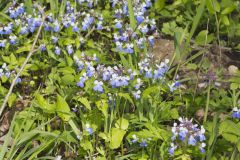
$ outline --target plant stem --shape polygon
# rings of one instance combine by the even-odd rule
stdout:
[[[207,100],[205,109],[204,118],[204,122],[206,122],[209,108],[210,94],[211,87],[211,83],[209,83],[208,86],[207,96]]]

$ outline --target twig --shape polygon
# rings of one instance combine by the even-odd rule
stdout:
[[[44,13],[43,12],[43,8],[40,8],[37,4],[37,6],[42,14],[43,18],[42,16],[42,22],[38,30],[37,34],[35,38],[32,46],[30,51],[21,67],[17,74],[13,80],[10,87],[8,92],[6,96],[0,109],[0,118],[2,114],[4,109],[5,109],[6,105],[11,94],[15,84],[22,71],[23,71],[30,58],[35,51],[36,51],[35,46],[41,32],[41,30],[42,28],[46,17]]]

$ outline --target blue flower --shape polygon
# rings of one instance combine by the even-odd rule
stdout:
[[[141,26],[141,25],[138,27],[140,31],[144,34],[146,34],[149,30],[147,25]]]
[[[126,45],[126,49],[124,50],[126,53],[130,53],[130,54],[134,53],[133,46],[133,44],[131,44],[127,43]]]
[[[104,82],[100,81],[95,80],[94,83],[95,86],[93,88],[94,91],[97,91],[101,93],[104,91],[102,85],[104,84],[102,83]]]
[[[72,28],[73,33],[74,32],[78,32],[79,30],[79,26],[78,28],[77,24],[74,24]]]
[[[153,46],[155,42],[155,41],[153,36],[149,36],[148,39],[151,46]]]
[[[87,70],[86,74],[88,77],[92,77],[95,73],[95,68],[91,66],[87,66]]]
[[[135,134],[133,135],[132,136],[133,140],[132,138],[131,142],[134,143],[138,142],[139,139]]]
[[[20,77],[18,77],[16,81],[16,84],[23,82],[22,81]]]
[[[115,28],[120,29],[122,28],[122,25],[120,20],[115,20]]]
[[[11,45],[15,45],[16,43],[16,39],[18,38],[14,35],[15,36],[9,36],[10,42]]]
[[[99,21],[97,24],[96,30],[97,29],[98,30],[102,30],[103,29],[102,22],[103,21]]]
[[[141,95],[140,96],[141,92],[139,89],[138,91],[134,92],[132,92],[133,95],[136,100],[140,99]]]
[[[45,44],[41,44],[40,47],[41,52],[46,51],[46,45]]]
[[[195,138],[191,135],[188,140],[188,144],[194,146],[195,146],[197,142]]]
[[[60,55],[61,51],[59,47],[57,45],[55,48],[55,53],[56,55]]]
[[[0,48],[4,48],[6,45],[6,40],[0,40]]]
[[[58,38],[54,36],[51,37],[53,43],[57,43],[58,42]]]
[[[68,45],[67,47],[67,51],[69,55],[73,53],[73,50],[72,45]]]
[[[171,147],[168,149],[169,154],[172,156],[173,156],[175,151],[177,147],[177,146],[174,145],[174,143],[171,143]]]
[[[88,135],[91,135],[93,134],[93,130],[88,123],[87,123],[85,127],[86,127],[86,131],[90,134]]]
[[[142,83],[140,78],[137,78],[137,84],[135,84],[134,88],[137,90],[141,87]]]
[[[153,74],[152,76],[152,70],[151,69],[147,69],[145,75],[146,78],[152,78]]]
[[[240,119],[240,110],[236,107],[233,108],[232,117],[235,118]]]
[[[80,76],[80,79],[78,83],[77,82],[77,86],[83,88],[84,86],[85,81],[88,79],[86,75],[86,74],[85,72],[81,78]]]
[[[200,144],[199,148],[202,153],[205,153],[205,149],[203,149],[207,146],[206,145],[205,143],[201,143],[201,146]]]
[[[143,139],[140,143],[140,147],[147,147],[148,145],[146,141],[144,140]]]
[[[28,28],[25,26],[23,26],[20,31],[20,34],[27,34],[28,32]]]
[[[175,82],[170,85],[169,86],[171,92],[175,91],[178,87],[179,89],[179,87],[181,84],[181,83],[177,81]]]
[[[89,28],[90,25],[94,22],[94,18],[89,16],[91,15],[89,14],[88,13],[86,17],[85,17],[83,22],[82,23],[82,30],[85,31]]]
[[[185,130],[180,130],[179,135],[179,139],[182,141],[184,141],[187,135],[187,131]]]
[[[60,26],[58,22],[59,21],[55,21],[53,24],[54,26],[53,27],[53,31],[56,32],[60,32]]]
[[[142,15],[137,15],[136,18],[138,24],[142,23],[144,20],[144,16]]]

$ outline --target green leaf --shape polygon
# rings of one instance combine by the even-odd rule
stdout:
[[[130,103],[134,104],[133,100],[132,99],[128,93],[119,93],[118,96],[124,98],[124,99],[129,101]]]
[[[178,111],[175,107],[174,109],[171,109],[171,117],[174,119],[178,119],[179,117]]]
[[[80,142],[81,148],[82,146],[84,150],[90,150],[90,152],[93,152],[93,147],[90,141],[81,141],[81,144]]]
[[[129,13],[130,25],[133,30],[134,30],[136,26],[136,22],[135,18],[132,4],[132,0],[128,0],[128,7]]]
[[[195,42],[199,45],[204,45],[206,42],[206,44],[210,43],[213,39],[214,37],[212,35],[208,35],[208,31],[207,30],[203,30],[200,32],[199,33],[196,37]]]
[[[123,54],[120,53],[119,55],[121,59],[121,61],[124,67],[129,68],[130,65],[126,59]]]
[[[222,135],[224,139],[232,143],[236,143],[238,140],[238,136],[234,135],[235,134],[223,133]]]
[[[16,94],[12,93],[9,98],[8,101],[8,106],[11,107],[12,107],[12,106],[15,102],[17,97]]]
[[[233,5],[226,7],[221,13],[221,14],[226,15],[232,12],[232,10],[233,12],[236,7],[236,5],[234,3]]]
[[[96,104],[97,108],[103,113],[104,117],[108,117],[108,105],[107,101],[103,99],[104,100],[97,101]]]
[[[143,91],[142,97],[145,98],[150,98],[148,97],[152,94],[150,93],[153,93],[159,92],[159,87],[157,86],[151,86],[153,87],[149,87]]]
[[[25,0],[24,3],[25,8],[26,6],[26,11],[28,14],[32,14],[33,9],[31,8],[33,7],[32,0]]]
[[[206,4],[208,9],[210,13],[214,14],[216,12],[220,12],[220,5],[218,1],[216,0],[206,0]]]
[[[223,121],[220,125],[219,130],[219,134],[223,135],[223,134],[227,133],[234,134],[238,136],[240,136],[240,127],[236,124],[233,122],[229,120],[227,120]]]
[[[127,131],[122,130],[118,128],[112,128],[111,131],[110,146],[111,149],[115,149],[119,148],[122,142],[124,136],[126,132]]]
[[[59,15],[60,17],[63,16],[65,9],[67,0],[62,0],[60,8]]]
[[[16,50],[16,53],[20,53],[30,51],[32,46],[30,45],[32,44],[25,44],[25,45],[21,47]]]
[[[83,97],[79,97],[81,98],[76,99],[83,104],[88,110],[91,110],[91,107],[89,102],[87,98]]]
[[[55,111],[55,106],[56,105],[52,104],[47,103],[47,102],[42,95],[38,94],[34,97],[36,97],[36,101],[38,105],[44,112],[49,113],[54,113]]]
[[[124,119],[125,118],[120,118],[120,120],[119,118],[115,124],[115,127],[123,130],[127,130],[129,125],[129,124],[128,120]]]
[[[239,84],[235,83],[231,83],[230,85],[230,89],[233,90],[235,90],[239,88]]]
[[[221,18],[222,21],[224,25],[229,26],[230,24],[228,17],[225,15],[224,14]]]
[[[165,0],[156,0],[154,6],[156,10],[162,10],[164,8],[165,4]]]
[[[71,114],[70,109],[66,101],[59,95],[57,95],[57,101],[56,108],[57,106],[56,110],[58,115],[61,119],[65,121],[69,121],[70,117],[71,119]]]
[[[61,77],[63,78],[61,78],[62,82],[66,85],[70,85],[73,84],[75,77],[71,74],[67,74]]]

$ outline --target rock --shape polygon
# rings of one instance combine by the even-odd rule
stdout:
[[[233,65],[230,65],[228,68],[228,73],[231,75],[233,75],[237,73],[238,69],[239,68]]]

